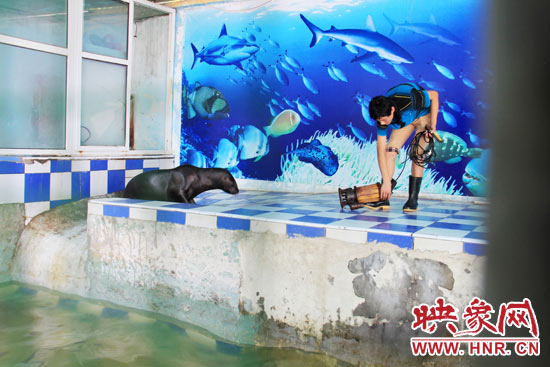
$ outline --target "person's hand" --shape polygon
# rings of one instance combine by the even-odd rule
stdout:
[[[382,200],[389,200],[391,196],[391,183],[389,182],[383,182],[380,191],[380,196]]]

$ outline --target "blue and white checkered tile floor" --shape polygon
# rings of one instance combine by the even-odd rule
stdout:
[[[352,211],[347,207],[342,210],[339,203],[338,194],[306,194],[252,191],[242,191],[236,195],[231,195],[218,190],[212,190],[195,197],[196,205],[188,204],[115,198],[92,200],[90,210],[94,214],[171,222],[217,228],[261,232],[268,230],[290,236],[326,237],[364,243],[373,241],[388,242],[404,248],[430,250],[440,250],[456,253],[463,252],[479,255],[486,254],[487,246],[485,221],[487,206],[463,202],[420,199],[418,212],[410,214],[403,213],[401,209],[406,199],[392,197],[390,211],[374,211],[364,208]]]

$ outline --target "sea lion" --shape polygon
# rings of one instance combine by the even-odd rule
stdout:
[[[182,165],[172,169],[155,170],[142,173],[131,179],[124,191],[124,197],[136,199],[179,202],[195,204],[194,197],[205,191],[213,189],[220,189],[231,194],[237,194],[239,191],[237,184],[231,173],[225,169],[217,168],[200,168],[190,165]]]

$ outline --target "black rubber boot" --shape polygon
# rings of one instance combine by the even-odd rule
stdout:
[[[403,211],[408,212],[413,212],[417,210],[418,204],[418,197],[422,181],[422,177],[409,176],[409,198],[407,202],[403,205]]]
[[[390,204],[389,200],[381,200],[381,201],[370,203],[365,204],[365,207],[372,210],[389,210],[390,208]],[[391,189],[392,193],[397,183],[392,177],[391,184]]]

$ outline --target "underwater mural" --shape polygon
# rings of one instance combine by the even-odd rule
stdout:
[[[487,196],[489,151],[487,138],[486,114],[489,107],[485,95],[493,74],[487,67],[485,18],[488,2],[471,0],[456,0],[451,3],[432,0],[328,0],[304,2],[274,0],[270,1],[239,1],[178,8],[178,27],[184,31],[176,44],[182,59],[181,162],[201,167],[225,167],[237,178],[347,187],[380,182],[376,151],[376,122],[369,118],[368,106],[372,97],[383,94],[398,83],[412,82],[439,93],[438,132],[443,141],[435,144],[435,161],[424,173],[422,192],[454,195]],[[398,155],[394,178],[399,177],[396,190],[407,190],[411,164],[406,155],[407,142]]]

